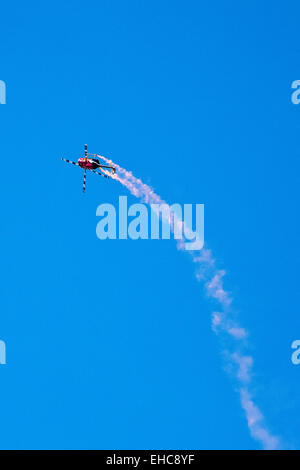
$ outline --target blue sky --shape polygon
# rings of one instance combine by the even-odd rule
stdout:
[[[49,4],[32,1],[1,5],[0,34],[0,78],[7,84],[7,104],[0,106],[0,150],[2,161],[2,250],[0,338],[7,344],[7,364],[0,366],[0,447],[4,449],[76,448],[123,449],[163,448],[254,449],[260,445],[251,438],[233,378],[224,372],[222,346],[211,329],[211,313],[215,306],[195,280],[193,265],[184,253],[177,253],[173,240],[120,240],[100,241],[96,236],[96,207],[102,203],[118,204],[118,197],[128,192],[116,183],[88,174],[87,193],[82,195],[82,172],[60,161],[62,156],[72,159],[79,157],[86,142],[92,152],[103,154],[132,171],[169,203],[205,203],[205,238],[220,268],[226,269],[225,287],[230,291],[242,325],[249,331],[249,348],[254,359],[254,390],[256,402],[264,413],[268,429],[281,438],[285,447],[299,448],[299,368],[291,363],[291,342],[300,337],[298,268],[299,260],[299,153],[300,107],[291,103],[291,82],[300,78],[298,2],[226,2],[132,1],[54,1]],[[129,203],[137,201],[128,194]]]

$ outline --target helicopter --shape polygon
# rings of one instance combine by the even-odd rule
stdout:
[[[78,166],[84,170],[83,188],[83,192],[85,192],[86,184],[86,174],[87,170],[95,173],[106,178],[109,178],[108,170],[110,170],[111,174],[114,174],[116,170],[113,166],[104,165],[100,162],[99,158],[94,158],[100,156],[96,154],[88,154],[87,149],[87,143],[85,146],[84,157],[79,157],[76,163],[72,161],[64,158],[61,159],[68,163]],[[100,170],[100,172],[95,170]]]

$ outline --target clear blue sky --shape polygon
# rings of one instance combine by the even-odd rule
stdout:
[[[82,172],[62,162],[60,157],[78,158],[86,142],[90,150],[112,158],[151,185],[168,203],[205,203],[205,237],[221,268],[227,269],[226,287],[232,294],[242,325],[250,331],[250,349],[255,361],[256,401],[263,411],[270,431],[282,437],[287,446],[299,448],[299,388],[300,366],[291,365],[291,342],[300,338],[299,305],[299,149],[300,107],[291,103],[291,82],[300,78],[299,3],[248,1],[185,2],[175,1],[53,1],[49,3],[35,1],[2,3],[0,25],[0,78],[7,84],[7,104],[0,106],[0,151],[2,163],[1,294],[0,338],[7,343],[7,365],[0,367],[0,448],[137,448],[209,448],[259,448],[250,436],[232,379],[224,372],[220,345],[210,326],[213,305],[194,278],[194,268],[186,255],[176,251],[174,241],[101,241],[96,238],[96,207],[102,203],[117,203],[119,195],[128,194],[119,184],[88,174],[87,194],[82,195]]]

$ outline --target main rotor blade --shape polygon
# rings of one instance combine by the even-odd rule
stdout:
[[[83,188],[83,192],[85,192],[86,182],[86,170],[85,168],[84,173]]]
[[[102,176],[106,178],[108,178],[108,176],[104,174],[98,172],[92,169],[88,168],[86,169],[90,171],[91,171],[100,176]]]
[[[78,163],[71,161],[67,159],[62,158],[63,161],[70,163],[77,166],[80,166]]]

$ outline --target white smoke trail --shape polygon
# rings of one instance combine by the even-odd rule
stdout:
[[[228,291],[224,289],[223,281],[226,271],[217,269],[215,260],[210,249],[204,248],[200,252],[190,251],[187,252],[191,257],[196,266],[196,277],[198,281],[204,283],[205,289],[208,296],[214,299],[220,305],[220,311],[212,313],[212,329],[217,334],[221,334],[229,338],[234,349],[233,353],[224,352],[226,356],[227,365],[236,378],[239,388],[240,401],[242,409],[244,410],[251,436],[260,443],[264,449],[276,449],[280,448],[280,441],[278,437],[271,434],[266,427],[264,416],[258,407],[254,402],[249,389],[253,380],[252,376],[253,358],[242,351],[246,348],[245,339],[248,336],[246,330],[242,327],[232,318],[231,305],[232,299]],[[97,156],[103,159],[106,163],[115,167],[117,171],[114,175],[107,173],[107,175],[119,182],[129,190],[131,194],[148,204],[168,204],[155,193],[152,188],[145,184],[131,173],[103,156]],[[174,232],[174,224],[179,224],[183,226],[184,222],[177,219],[175,214],[173,221],[167,220],[171,224],[171,228]],[[178,250],[184,250],[184,244],[181,240],[177,240],[177,246]],[[189,227],[185,227],[185,230],[189,231]]]

